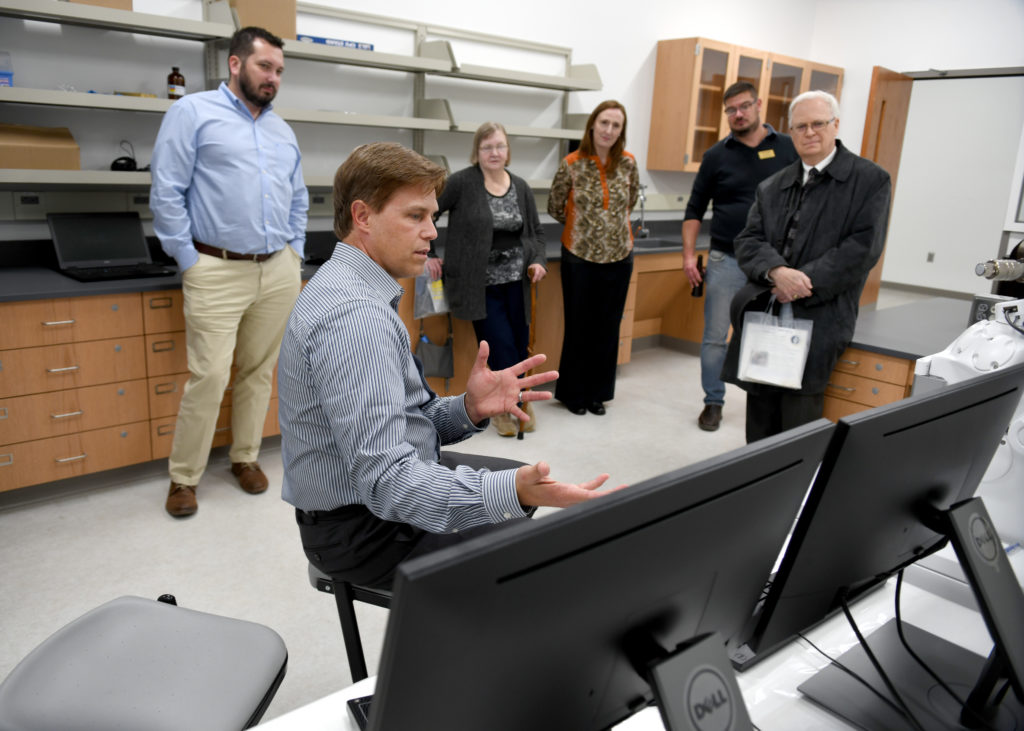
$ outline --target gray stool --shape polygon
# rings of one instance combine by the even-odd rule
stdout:
[[[368,588],[342,581],[336,581],[310,563],[307,568],[310,582],[317,590],[334,595],[344,640],[352,682],[365,679],[368,675],[354,607],[354,601],[360,601],[384,608],[391,608],[392,591]]]
[[[287,662],[287,650],[279,634],[262,625],[178,607],[167,594],[160,602],[127,595],[95,608],[57,631],[26,656],[0,685],[0,731],[79,731],[99,729],[106,731],[178,731],[182,729],[228,731],[247,729],[259,722],[283,679]]]

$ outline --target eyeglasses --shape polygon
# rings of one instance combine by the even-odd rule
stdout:
[[[488,154],[492,152],[504,152],[508,150],[508,144],[499,144],[495,145],[480,146],[479,151],[483,153]]]
[[[820,132],[827,126],[833,122],[835,119],[834,117],[828,120],[818,120],[808,123],[803,123],[791,126],[790,130],[798,134],[804,134],[809,129],[815,132]]]
[[[741,111],[745,113],[756,103],[753,101],[747,101],[735,107],[727,107],[724,109],[726,116],[730,117],[734,116]]]

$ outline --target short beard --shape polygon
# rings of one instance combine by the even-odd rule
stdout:
[[[268,96],[261,96],[258,86],[254,85],[243,67],[239,75],[239,87],[246,100],[255,106],[263,108],[270,104],[276,95],[276,89]]]

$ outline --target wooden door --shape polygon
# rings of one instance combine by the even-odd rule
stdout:
[[[891,176],[893,195],[896,188],[897,177],[913,82],[913,78],[875,65],[873,71],[860,155],[875,162],[885,169]],[[877,302],[884,259],[884,253],[870,273],[860,299],[860,305]]]

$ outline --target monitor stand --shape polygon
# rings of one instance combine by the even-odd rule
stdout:
[[[920,666],[906,651],[897,634],[895,620],[891,620],[867,638],[872,651],[920,723],[927,729],[970,729],[959,722],[961,707]],[[884,729],[913,731],[913,727],[899,711],[880,700],[873,692],[834,665],[829,665],[797,688],[807,697],[856,726],[869,731]],[[986,658],[904,622],[904,633],[910,646],[934,671],[964,699],[971,693],[986,666]],[[891,697],[863,649],[858,645],[838,658],[838,662],[866,680],[886,698]],[[1024,708],[1010,690],[997,709],[996,718],[988,721],[991,727],[1000,731],[1024,731]]]
[[[913,658],[899,639],[895,619],[868,637],[868,643],[880,664],[917,721],[926,729],[990,728],[999,730],[1024,730],[1024,659],[1024,592],[1020,587],[981,499],[974,497],[934,516],[936,528],[949,536],[995,645],[987,660],[959,646],[904,623],[904,634],[910,647],[974,711],[962,713],[960,705]],[[913,729],[903,713],[832,664],[797,688],[804,694],[863,729]],[[861,646],[857,646],[840,657],[838,662],[872,684],[886,699],[893,700]],[[1011,687],[1000,697],[996,691],[1007,684]]]

